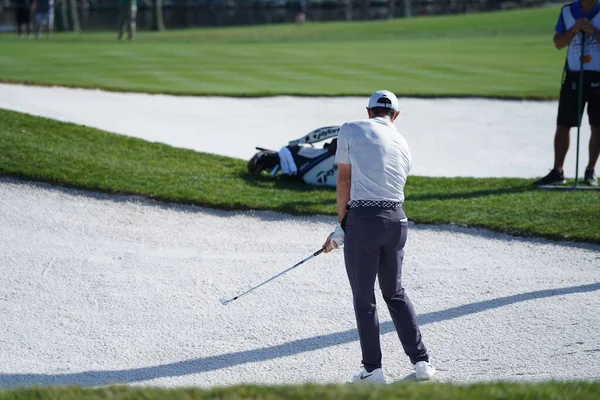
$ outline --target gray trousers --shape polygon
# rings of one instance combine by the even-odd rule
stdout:
[[[405,219],[406,215],[402,209],[384,209],[373,207],[350,208],[347,215],[344,254],[346,268],[353,295],[354,305],[362,353],[362,363],[368,372],[381,367],[382,359],[379,325],[374,288],[376,276],[378,278],[383,297],[391,315],[395,328],[404,350],[413,364],[419,361],[428,361],[428,353],[422,339],[414,309],[401,283],[404,248],[407,238],[408,223]]]

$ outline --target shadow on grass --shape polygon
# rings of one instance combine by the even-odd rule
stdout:
[[[260,175],[242,172],[238,173],[238,178],[239,178],[248,184],[253,186],[262,188],[267,187],[272,187],[278,189],[289,190],[301,192],[323,192],[335,194],[336,189],[334,187],[311,185],[305,183],[298,178],[285,178],[280,176],[274,177],[266,175]]]
[[[335,194],[335,187],[325,187],[306,184],[296,179],[291,178],[273,177],[262,175],[256,175],[245,173],[239,173],[238,177],[250,185],[262,188],[271,188],[303,192],[325,192]],[[522,185],[480,190],[474,188],[473,190],[459,192],[445,193],[432,193],[412,195],[407,194],[406,201],[432,200],[441,200],[464,199],[499,195],[512,194],[535,190],[538,188],[530,184],[524,184]],[[409,185],[408,190],[413,190]],[[416,190],[422,190],[416,186]]]
[[[538,189],[534,186],[528,185],[522,185],[524,186],[519,186],[503,188],[479,190],[467,191],[468,192],[446,193],[436,193],[416,195],[406,195],[406,201],[433,200],[472,199],[473,198],[499,195],[512,194],[535,190]]]
[[[257,349],[224,354],[166,364],[156,366],[119,370],[90,371],[62,374],[0,373],[0,386],[63,385],[77,385],[90,386],[139,382],[161,378],[182,376],[207,372],[227,368],[234,366],[280,358],[340,345],[358,340],[357,330],[353,329],[293,341],[278,345]],[[464,316],[511,305],[520,302],[579,293],[586,293],[600,290],[600,282],[592,284],[534,291],[472,303],[421,315],[419,321],[421,325],[456,319]],[[393,322],[389,321],[380,325],[380,330],[382,334],[394,332]]]
[[[257,175],[246,173],[239,173],[238,177],[248,184],[255,187],[273,189],[284,191],[289,191],[306,194],[314,193],[315,197],[309,200],[299,200],[280,203],[279,209],[284,212],[297,213],[303,214],[308,213],[316,206],[330,205],[332,214],[336,214],[336,207],[335,187],[330,187],[311,185],[305,183],[297,179],[293,178],[271,177],[263,175]],[[322,198],[324,194],[328,198]],[[317,209],[313,212],[317,213]]]

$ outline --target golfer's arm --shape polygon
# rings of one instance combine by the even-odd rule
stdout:
[[[346,206],[350,199],[351,175],[351,164],[342,164],[338,163],[338,172],[336,184],[337,213],[338,217],[338,222],[341,222],[347,211]]]
[[[572,29],[568,29],[564,34],[556,33],[554,37],[554,41],[555,47],[559,50],[560,50],[568,46],[576,34],[576,32]]]

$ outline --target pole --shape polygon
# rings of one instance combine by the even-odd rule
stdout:
[[[580,137],[580,132],[582,119],[583,109],[583,93],[584,71],[585,45],[586,37],[585,32],[581,32],[581,43],[580,66],[580,70],[578,88],[578,119],[577,134],[576,157],[575,182],[574,188],[576,188],[579,186],[578,175],[579,157]]]

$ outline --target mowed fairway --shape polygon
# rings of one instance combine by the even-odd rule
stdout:
[[[518,98],[556,98],[565,53],[553,49],[552,32],[559,10],[558,6],[539,9],[443,17],[424,17],[367,22],[310,23],[304,26],[285,25],[168,31],[164,33],[141,32],[134,43],[116,42],[114,33],[59,34],[50,40],[19,40],[13,35],[0,35],[0,80],[101,88],[113,90],[205,95],[255,96],[280,94],[299,95],[365,95],[383,86],[401,95],[436,96],[474,96]]]
[[[355,110],[351,103],[336,106],[333,98],[236,99],[208,97],[209,105],[186,103],[199,98],[111,93],[112,114],[97,98],[68,98],[66,93],[107,92],[0,85],[0,106],[16,111],[0,110],[0,313],[4,327],[0,340],[0,399],[286,399],[600,399],[600,361],[599,328],[600,200],[596,191],[541,191],[531,185],[532,179],[460,177],[412,174],[406,187],[406,207],[411,223],[402,279],[415,305],[423,335],[438,374],[427,384],[417,383],[379,290],[377,295],[385,376],[389,386],[344,385],[360,364],[360,348],[342,251],[320,256],[223,308],[218,297],[233,297],[317,251],[335,224],[335,189],[313,187],[282,179],[247,174],[246,161],[216,154],[207,145],[219,134],[237,153],[250,146],[241,139],[248,136],[259,145],[263,138],[251,130],[281,124],[281,138],[292,139],[302,128],[290,114],[318,127],[323,116],[312,109],[286,105],[289,99],[315,102],[330,119],[345,120],[335,109]],[[223,96],[298,95],[314,96],[367,95],[383,87],[405,96],[469,96],[556,99],[565,53],[554,50],[551,37],[559,6],[550,8],[474,15],[355,23],[329,23],[140,33],[135,43],[116,42],[114,32],[57,35],[51,40],[18,40],[12,35],[0,35],[0,81],[87,87],[124,91]],[[451,99],[402,99],[407,110],[399,127],[407,132],[435,132],[427,151],[443,150],[473,170],[488,164],[508,165],[519,155],[543,166],[545,160],[529,141],[513,140],[505,132],[534,136],[523,120],[544,125],[546,102]],[[98,118],[117,120],[129,126],[158,128],[156,138],[137,137],[128,129],[109,129],[83,121],[60,122],[87,108]],[[442,125],[437,129],[405,129],[404,118],[415,118],[417,108]],[[169,146],[166,141],[182,131],[208,138],[197,148]],[[455,150],[459,147],[495,150],[483,162]],[[220,116],[233,129],[227,133],[205,115]],[[138,106],[159,116],[157,121],[135,112]],[[503,113],[487,114],[480,103],[492,104]],[[46,98],[37,92],[18,93],[15,88],[53,92]],[[432,165],[414,151],[416,164]],[[497,137],[512,146],[503,153]],[[355,111],[363,116],[366,98]],[[164,99],[160,106],[143,98]]]

